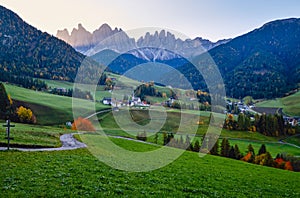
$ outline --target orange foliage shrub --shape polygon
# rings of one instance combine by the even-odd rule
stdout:
[[[277,168],[281,168],[281,169],[293,171],[293,169],[292,165],[290,161],[285,161],[281,158],[277,158],[276,160],[275,158],[275,167]]]
[[[228,120],[234,120],[234,118],[233,114],[228,114]]]
[[[251,159],[252,155],[252,153],[250,152],[248,152],[247,155],[246,155],[240,160],[247,162]]]
[[[83,117],[78,117],[72,124],[71,130],[72,128],[72,130],[87,131],[95,131],[95,129],[91,122],[87,119],[81,118]]]
[[[285,164],[285,165],[284,169],[287,170],[293,171],[293,169],[292,165],[290,161],[287,161]]]

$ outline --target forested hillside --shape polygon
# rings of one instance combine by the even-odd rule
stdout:
[[[212,57],[219,69],[223,77],[225,83],[227,95],[231,97],[240,98],[250,95],[256,98],[269,98],[280,97],[293,89],[298,88],[298,84],[300,80],[300,19],[288,19],[270,22],[260,28],[232,40],[226,44],[219,46],[209,51],[210,56]],[[188,63],[179,69],[191,82],[195,83],[193,88],[204,88],[200,86],[203,81],[199,72]],[[201,60],[201,55],[196,59]]]
[[[0,80],[10,81],[10,78],[15,78],[15,76],[25,76],[49,79],[54,79],[72,81],[75,79],[76,73],[78,68],[84,60],[84,64],[90,65],[94,65],[97,63],[90,60],[86,60],[84,55],[77,52],[68,44],[47,33],[42,32],[23,21],[22,19],[13,12],[1,6],[0,7]],[[96,74],[92,70],[89,74]]]

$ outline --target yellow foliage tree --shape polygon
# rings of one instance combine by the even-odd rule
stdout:
[[[17,110],[17,114],[19,119],[21,122],[25,122],[27,123],[32,122],[33,115],[32,111],[28,108],[28,109],[22,106],[20,106]]]
[[[11,106],[13,103],[12,99],[11,98],[10,94],[8,94],[8,99]]]

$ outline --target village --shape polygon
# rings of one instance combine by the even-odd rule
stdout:
[[[259,114],[272,114],[281,113],[283,114],[283,118],[285,122],[285,125],[290,125],[294,127],[296,126],[300,126],[300,117],[294,117],[288,116],[282,113],[282,110],[278,109],[270,108],[269,109],[256,107],[254,103],[246,104],[243,101],[233,102],[229,100],[226,100],[226,110],[224,110],[225,115],[230,113],[236,116],[240,113],[248,114],[252,115],[250,116],[254,121],[254,115],[258,113]],[[119,108],[124,107],[129,107],[142,109],[146,109],[150,107],[150,104],[145,101],[142,101],[140,97],[136,97],[137,96],[131,96],[129,100],[119,100],[114,98],[108,97],[104,97],[102,101],[103,104],[112,106],[115,111]],[[176,103],[178,101],[174,98],[170,97],[165,101],[160,104],[168,107],[172,107],[172,104]]]

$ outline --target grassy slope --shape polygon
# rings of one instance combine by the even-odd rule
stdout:
[[[292,116],[300,116],[300,92],[298,92],[294,94],[283,98],[279,98],[275,100],[269,100],[258,103],[256,106],[261,107],[268,107],[279,108],[283,108],[284,113],[285,113]]]
[[[10,141],[10,142],[12,146],[25,147],[30,145],[30,147],[57,147],[61,146],[61,143],[59,139],[60,135],[66,133],[75,132],[70,130],[55,127],[51,126],[45,126],[35,125],[16,123],[12,123],[16,126],[12,128],[11,129],[11,135],[14,139]],[[5,138],[6,134],[6,130],[3,126],[0,129],[0,145],[5,146],[6,146],[7,142]],[[5,121],[0,120],[0,123],[5,123]]]
[[[300,146],[300,136],[299,135],[297,136],[290,137],[286,139],[284,139],[284,142],[286,142]]]
[[[286,171],[277,169],[250,164],[244,162],[207,155],[201,159],[196,153],[186,152],[179,158],[169,165],[165,167],[151,172],[137,173],[126,172],[113,169],[102,163],[95,158],[85,149],[71,151],[26,153],[18,152],[0,152],[0,181],[1,196],[6,197],[33,197],[37,196],[46,197],[52,196],[67,197],[98,197],[102,196],[143,197],[147,196],[162,197],[257,197],[300,197],[300,192],[299,173]],[[130,150],[139,148],[139,151],[145,151],[152,150],[153,146],[122,140],[118,140],[114,143],[124,146]]]
[[[64,122],[73,120],[72,107],[72,97],[67,97],[50,94],[42,92],[39,92],[7,84],[5,86],[7,91],[13,99],[20,101],[26,102],[33,111],[37,118],[38,124],[46,125],[61,124],[66,123]],[[83,106],[83,115],[81,116],[85,116],[90,115],[91,109],[85,109]],[[96,103],[96,109],[99,110],[107,107],[100,103]],[[76,100],[83,104],[91,102],[85,100],[77,99]]]
[[[287,153],[292,154],[298,156],[300,155],[300,149],[296,148],[289,145],[284,145],[277,143],[280,138],[272,137],[268,137],[256,132],[236,131],[231,131],[223,129],[220,135],[220,139],[221,138],[225,137],[230,139],[231,145],[237,144],[239,147],[242,153],[246,154],[247,146],[251,143],[257,153],[261,145],[261,144],[265,144],[268,149],[274,158],[278,153]],[[112,135],[116,135],[130,137],[134,138],[135,136],[127,133],[121,129],[115,121],[111,112],[107,114],[99,116],[100,121],[100,125],[104,128],[106,133]],[[178,127],[179,120],[178,116],[181,115],[177,112],[168,112],[168,117],[166,123],[160,131],[171,131],[176,132]],[[145,124],[149,121],[146,112],[138,111],[134,111],[132,114],[134,119],[136,120],[138,124]],[[203,116],[202,115],[201,120],[203,120],[205,124],[198,127],[197,135],[201,136],[207,131],[207,127],[208,118]],[[183,134],[183,138],[185,138],[185,134],[190,134],[193,132],[188,130],[189,128],[187,127]],[[162,135],[160,133],[158,142],[162,145]],[[148,138],[148,141],[154,142],[154,135]],[[180,138],[180,135],[175,135],[175,138]],[[236,140],[236,138],[243,139],[241,140]],[[149,136],[152,134],[146,134]],[[118,113],[122,113],[121,111]],[[144,120],[142,119],[144,116]],[[194,122],[190,123],[193,124]],[[198,138],[200,140],[202,139]]]
[[[53,80],[43,79],[41,80],[45,81],[48,86],[48,87],[55,88],[61,88],[72,89],[73,87],[73,83],[71,82],[63,81]]]
[[[248,149],[247,148],[249,144],[252,144],[256,154],[257,154],[262,144],[265,144],[267,149],[271,154],[274,159],[278,153],[286,153],[291,154],[295,156],[300,156],[300,149],[289,145],[286,145],[274,142],[254,142],[250,140],[229,140],[230,144],[230,145],[234,146],[236,144],[238,145],[241,152],[245,154]]]

